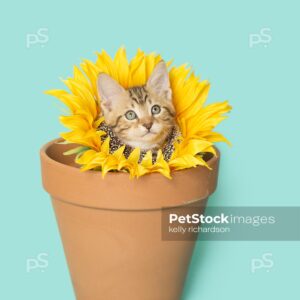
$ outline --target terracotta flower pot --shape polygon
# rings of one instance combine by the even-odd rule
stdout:
[[[81,172],[73,162],[73,158],[62,153],[75,145],[58,145],[56,140],[44,146],[41,151],[42,176],[44,188],[51,196],[77,300],[173,300],[180,299],[189,263],[194,246],[194,241],[166,241],[162,239],[162,209],[180,212],[183,208],[192,203],[199,214],[203,210],[208,196],[215,190],[217,179],[219,158],[214,157],[207,160],[212,170],[201,167],[174,172],[172,181],[155,173],[131,181],[127,173],[110,173],[103,179],[101,173],[95,171]]]

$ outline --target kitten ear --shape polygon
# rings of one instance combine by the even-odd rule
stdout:
[[[108,75],[104,73],[100,73],[98,76],[97,83],[98,92],[101,102],[101,107],[105,110],[111,111],[118,102],[120,98],[120,96],[124,95],[126,92],[124,88],[120,85],[112,78]]]
[[[168,101],[172,99],[172,92],[170,87],[170,83],[168,71],[167,67],[164,61],[160,61],[155,67],[147,82],[146,87],[151,91],[157,94],[157,95],[165,97]]]

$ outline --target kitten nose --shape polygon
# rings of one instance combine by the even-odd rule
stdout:
[[[143,126],[148,130],[150,130],[153,124],[153,122],[149,122],[151,123],[144,123]]]

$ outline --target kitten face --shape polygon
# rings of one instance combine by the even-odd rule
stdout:
[[[98,78],[98,90],[101,101],[101,108],[107,125],[111,126],[115,133],[122,142],[132,147],[139,147],[143,150],[156,149],[160,148],[169,134],[175,123],[174,115],[175,111],[172,102],[171,92],[167,68],[164,62],[158,63],[145,86],[134,87],[126,90],[122,87],[114,80],[106,74],[101,73]]]

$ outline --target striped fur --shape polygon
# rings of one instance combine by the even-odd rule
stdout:
[[[132,87],[126,90],[106,74],[100,74],[98,80],[98,89],[101,102],[100,102],[102,111],[105,118],[105,122],[113,131],[123,144],[129,145],[131,148],[138,147],[144,150],[157,149],[161,148],[167,138],[175,125],[175,110],[172,102],[168,74],[165,64],[161,62],[156,67],[148,80],[146,85]],[[128,111],[134,118],[127,118]],[[154,106],[158,107],[158,113],[153,110]]]

